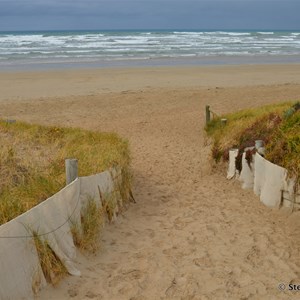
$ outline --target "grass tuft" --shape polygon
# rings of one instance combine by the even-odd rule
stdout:
[[[72,223],[71,226],[71,230],[73,237],[74,244],[78,247],[83,250],[87,250],[91,252],[95,252],[99,247],[100,243],[99,244],[100,233],[104,223],[103,212],[103,208],[98,206],[95,200],[91,198],[89,198],[86,205],[83,209],[81,213],[81,229],[78,224]]]
[[[66,275],[67,271],[65,267],[60,260],[52,250],[47,242],[40,239],[40,238],[36,232],[34,232],[33,235],[35,244],[39,258],[41,266],[43,272],[47,282],[52,284],[54,285],[58,283],[62,277]]]

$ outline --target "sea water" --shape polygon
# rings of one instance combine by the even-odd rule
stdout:
[[[105,66],[157,64],[165,65],[178,63],[182,64],[239,63],[248,62],[252,63],[259,62],[300,62],[300,31],[231,31],[163,30],[144,30],[142,31],[56,31],[34,32],[0,32],[0,69],[19,68],[23,66],[27,68],[38,66],[94,66]]]

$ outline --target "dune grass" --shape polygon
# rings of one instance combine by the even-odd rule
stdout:
[[[130,158],[129,151],[128,142],[113,133],[92,132],[80,129],[42,126],[29,124],[21,122],[12,123],[8,123],[2,120],[0,123],[0,137],[1,141],[0,156],[0,225],[12,219],[36,205],[55,193],[65,186],[65,158],[77,158],[79,167],[79,176],[85,176],[101,172],[112,167],[116,167],[120,168],[123,175],[122,185],[120,189],[122,190],[122,196],[126,197],[130,188],[131,175],[129,169]]]
[[[266,158],[272,162],[281,166],[287,169],[291,176],[296,176],[299,183],[300,165],[300,115],[299,102],[296,103],[288,102],[275,105],[264,106],[259,108],[244,110],[218,117],[214,119],[206,125],[205,129],[208,136],[212,138],[213,142],[212,151],[212,155],[216,162],[228,159],[228,153],[231,148],[238,148],[240,153],[247,147],[254,146],[255,140],[263,140],[266,148]],[[221,118],[227,118],[227,124],[222,126]]]
[[[43,241],[38,235],[38,233],[34,232],[33,235],[36,248],[39,258],[42,270],[46,280],[49,283],[56,285],[60,280],[63,277],[67,274],[67,271],[65,267],[60,260],[49,246],[47,241]]]
[[[98,206],[95,200],[91,198],[89,198],[86,205],[83,210],[81,214],[81,228],[75,223],[71,223],[71,230],[75,246],[83,250],[86,250],[90,252],[96,252],[100,245],[99,241],[100,233],[104,223],[104,211],[103,207]]]

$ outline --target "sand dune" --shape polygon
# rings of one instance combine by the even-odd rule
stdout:
[[[239,183],[225,180],[225,172],[211,169],[209,159],[209,144],[203,133],[205,104],[210,104],[215,112],[224,113],[238,109],[300,98],[300,66],[238,67],[211,67],[207,77],[205,68],[177,69],[176,77],[172,68],[159,72],[161,78],[142,76],[142,71],[115,70],[115,86],[109,91],[95,91],[91,94],[79,86],[73,91],[67,83],[64,90],[54,92],[48,77],[43,84],[45,97],[37,97],[34,83],[25,78],[18,91],[11,93],[7,90],[0,103],[0,117],[13,118],[34,122],[81,127],[96,130],[115,131],[129,139],[133,156],[134,192],[137,203],[132,205],[115,223],[105,228],[102,237],[101,251],[96,256],[79,255],[78,265],[83,277],[68,277],[55,288],[49,287],[39,295],[39,299],[218,299],[299,299],[299,292],[280,292],[277,287],[280,282],[300,284],[300,257],[299,212],[291,215],[264,207],[252,191],[242,190]],[[79,81],[85,79],[85,73],[78,72],[71,75]],[[15,95],[21,95],[25,85],[27,94],[19,99]],[[187,76],[194,79],[185,85]],[[61,87],[65,79],[61,76]],[[122,80],[126,73],[127,81]]]

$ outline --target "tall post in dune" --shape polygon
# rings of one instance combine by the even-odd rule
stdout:
[[[222,126],[225,126],[227,123],[227,119],[226,118],[222,118],[221,121]]]
[[[208,124],[209,123],[211,118],[210,117],[210,106],[208,105],[206,105],[206,124]]]
[[[66,159],[65,161],[66,179],[66,185],[67,185],[74,181],[78,176],[78,160],[76,159]]]

